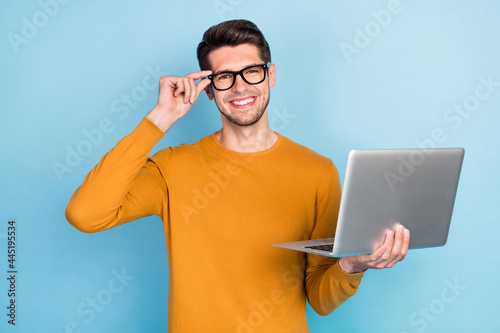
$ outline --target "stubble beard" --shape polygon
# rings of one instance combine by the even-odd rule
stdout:
[[[236,125],[241,126],[250,126],[256,124],[262,117],[268,106],[270,99],[270,92],[268,87],[267,94],[263,94],[259,92],[254,94],[260,101],[260,103],[257,107],[257,111],[252,115],[248,117],[240,117],[236,114],[232,114],[225,108],[223,104],[218,102],[217,98],[215,98],[216,105],[221,113],[227,120]],[[237,95],[229,95],[224,98],[225,102],[229,103],[229,100],[240,97]],[[240,96],[247,96],[249,92],[245,92]],[[265,99],[260,100],[262,97]]]

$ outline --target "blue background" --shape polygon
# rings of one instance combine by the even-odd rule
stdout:
[[[424,144],[439,147],[464,146],[466,154],[448,243],[445,247],[411,251],[404,262],[389,270],[367,272],[356,296],[325,318],[308,309],[311,332],[498,332],[497,303],[499,296],[499,182],[500,68],[500,4],[495,1],[432,1],[428,0],[372,1],[262,1],[234,0],[178,2],[117,0],[103,1],[3,1],[0,5],[0,150],[1,154],[0,235],[0,331],[7,332],[165,332],[168,288],[167,256],[161,221],[155,216],[91,236],[77,231],[66,222],[64,212],[67,202],[86,174],[117,141],[130,132],[157,102],[157,75],[183,75],[198,70],[195,49],[205,29],[225,19],[244,18],[254,21],[267,37],[277,69],[277,84],[271,93],[270,118],[273,129],[333,159],[343,179],[348,151],[355,148],[419,147]],[[221,127],[219,112],[204,94],[189,113],[173,127],[154,149],[197,140]],[[7,220],[17,220],[17,326],[7,325]],[[95,311],[89,304],[93,298],[101,302]]]

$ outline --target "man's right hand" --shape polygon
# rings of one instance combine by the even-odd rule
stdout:
[[[195,84],[195,81],[211,74],[211,71],[201,71],[199,72],[191,73],[183,77],[165,76],[161,77],[159,81],[159,91],[158,104],[148,113],[147,118],[165,133],[176,121],[187,113],[198,97],[201,92],[212,82],[208,79],[203,79]]]

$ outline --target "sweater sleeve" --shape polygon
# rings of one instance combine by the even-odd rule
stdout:
[[[74,193],[66,209],[66,217],[69,223],[79,230],[87,233],[102,231],[141,217],[152,215],[161,215],[163,206],[167,199],[167,190],[165,182],[156,165],[148,157],[151,150],[164,133],[145,117],[134,131],[120,140],[116,146],[103,157],[100,161],[89,173],[82,184]]]
[[[321,315],[328,315],[348,299],[355,294],[360,283],[363,273],[349,274],[342,271],[338,264],[339,258],[333,258],[312,254],[307,254],[306,281],[306,291],[309,302],[314,310]],[[340,205],[341,189],[338,173],[334,164],[332,163],[328,182],[323,182],[324,186],[318,188],[316,208],[315,225],[310,239],[332,238],[337,219]]]

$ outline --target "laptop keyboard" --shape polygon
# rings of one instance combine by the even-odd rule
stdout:
[[[304,247],[307,248],[323,251],[332,252],[333,248],[333,244],[326,244],[322,245],[306,246]]]

